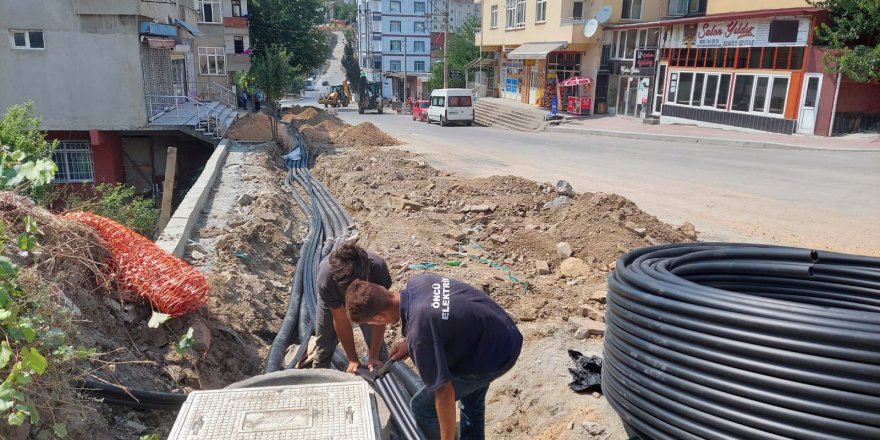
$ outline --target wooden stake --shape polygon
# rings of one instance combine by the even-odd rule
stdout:
[[[160,215],[160,223],[159,228],[160,234],[170,220],[173,197],[173,193],[176,170],[176,162],[177,148],[173,147],[168,147],[166,155],[166,160],[165,175],[163,187],[163,194]]]

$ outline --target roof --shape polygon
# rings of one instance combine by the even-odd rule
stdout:
[[[819,8],[812,8],[802,7],[798,8],[766,9],[761,10],[723,13],[693,17],[669,19],[650,22],[632,23],[605,26],[606,29],[618,30],[649,27],[666,26],[691,23],[715,21],[723,21],[731,19],[743,19],[781,16],[804,15],[812,15],[823,10]]]
[[[200,31],[199,31],[196,25],[189,23],[183,20],[175,19],[175,24],[183,28],[187,31],[194,36],[201,36],[204,34]]]
[[[464,69],[482,68],[486,67],[491,66],[497,63],[497,59],[485,58],[479,58],[470,62],[464,66]]]
[[[554,42],[536,42],[524,43],[506,55],[508,60],[531,59],[544,59],[551,52],[559,49],[567,45],[567,42],[561,41]]]

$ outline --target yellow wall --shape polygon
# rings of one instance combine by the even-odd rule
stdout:
[[[482,0],[481,33],[476,35],[475,44],[485,46],[514,46],[530,42],[564,41],[573,44],[600,43],[602,28],[590,39],[583,36],[584,24],[561,24],[562,20],[571,16],[574,0],[547,0],[547,17],[545,23],[536,23],[535,0],[527,0],[525,28],[510,30],[505,29],[505,0]],[[584,1],[584,20],[595,17],[606,3],[612,6],[612,16],[608,23],[611,24],[620,22],[622,0],[602,1]],[[668,8],[668,0],[643,0],[643,7],[640,21],[654,21],[661,17],[661,6]],[[494,29],[490,28],[491,6],[498,6],[498,27]]]
[[[759,10],[804,7],[810,6],[806,0],[709,0],[707,7],[707,15],[731,12],[738,12]]]

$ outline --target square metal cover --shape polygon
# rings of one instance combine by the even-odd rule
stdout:
[[[335,383],[203,391],[196,391],[189,394],[179,413],[168,440],[278,439],[307,439],[311,440],[352,439],[377,440],[379,430],[374,396],[366,382],[342,382]]]

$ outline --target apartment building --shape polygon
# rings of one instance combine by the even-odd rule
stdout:
[[[445,42],[446,20],[447,15],[446,8],[448,7],[449,11],[448,15],[449,19],[449,32],[453,32],[460,26],[472,17],[479,20],[480,14],[480,3],[476,3],[472,0],[436,0],[429,2],[431,9],[430,18],[432,62],[437,62],[442,60],[443,46]]]
[[[605,30],[611,33],[611,63],[618,68],[611,76],[609,91],[609,111],[626,116],[658,118],[660,123],[681,123],[791,134],[795,133],[826,135],[880,129],[880,84],[858,83],[828,73],[823,63],[825,48],[814,45],[814,29],[827,18],[827,13],[809,5],[807,1],[783,0],[729,2],[709,0],[705,15],[662,20],[655,23],[618,24]],[[645,90],[632,87],[634,68],[640,82],[657,85]],[[657,68],[639,71],[643,62]],[[649,46],[642,46],[644,34],[649,35]],[[659,31],[659,44],[655,50],[654,34]],[[643,56],[647,50],[652,61],[646,61]],[[629,42],[635,36],[637,42],[634,46]]]
[[[178,173],[185,175],[200,166],[210,154],[216,142],[236,116],[233,98],[219,88],[208,89],[203,101],[191,84],[196,81],[198,72],[196,39],[202,36],[198,23],[200,16],[192,0],[158,2],[137,0],[0,0],[0,31],[8,34],[0,43],[0,109],[32,100],[50,138],[61,142],[54,158],[59,168],[54,182],[68,184],[125,182],[154,197],[161,193],[167,147],[178,147]]]
[[[419,97],[423,95],[430,72],[430,33],[428,27],[428,0],[403,1],[399,0],[362,0],[358,2],[359,14],[359,53],[360,63],[373,81],[382,81],[383,96],[401,101],[409,97]]]
[[[485,86],[489,95],[534,105],[547,107],[558,91],[562,100],[574,95],[588,97],[591,104],[598,98],[606,99],[610,74],[608,63],[610,44],[603,44],[606,38],[601,27],[587,37],[584,32],[587,21],[600,15],[601,10],[607,6],[611,8],[611,13],[604,25],[619,23],[633,23],[658,20],[664,14],[659,1],[625,0],[602,2],[587,2],[579,0],[481,0],[481,30],[476,36],[476,42],[488,58],[496,60],[489,68]],[[592,79],[592,84],[574,87],[556,88],[557,83],[575,76],[586,77]],[[607,107],[606,102],[599,102],[600,107]]]
[[[248,0],[194,0],[199,14],[198,26],[202,34],[195,39],[198,60],[195,84],[196,90],[201,92],[207,89],[207,85],[212,82],[229,89],[235,89],[235,73],[249,71],[251,50],[248,28]]]

